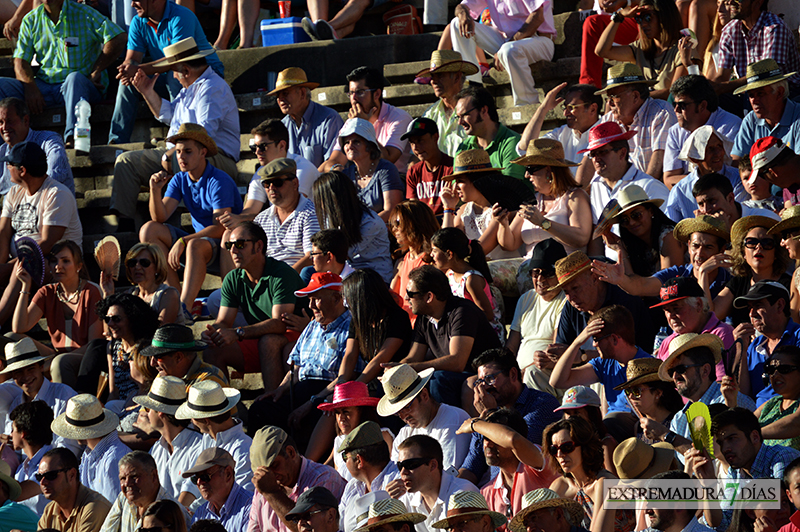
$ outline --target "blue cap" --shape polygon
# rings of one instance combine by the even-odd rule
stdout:
[[[5,157],[0,157],[0,162],[10,164],[14,166],[21,166],[25,167],[28,173],[34,177],[41,177],[46,176],[48,167],[45,153],[39,145],[33,142],[22,142],[12,147]]]

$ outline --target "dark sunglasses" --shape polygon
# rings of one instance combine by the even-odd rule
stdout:
[[[281,178],[274,178],[267,180],[262,181],[262,185],[264,188],[268,188],[271,186],[274,188],[280,188],[288,181],[289,181],[295,178],[292,176],[289,177]]]
[[[632,399],[637,399],[641,398],[642,393],[642,389],[638,387],[633,387],[635,388],[631,388],[625,389],[625,394]]]
[[[229,241],[224,243],[226,250],[230,250],[234,247],[240,250],[244,248],[247,242],[257,242],[253,239],[240,239],[235,241]]]
[[[786,375],[794,371],[800,370],[800,366],[795,365],[783,364],[774,364],[770,365],[766,365],[764,368],[764,373],[768,375],[773,375],[776,371],[782,375]]]
[[[63,468],[54,470],[43,473],[35,473],[34,477],[38,483],[44,479],[45,480],[51,481],[55,480],[60,473],[68,471],[68,468]]]
[[[396,463],[398,470],[404,469],[410,471],[418,468],[423,465],[428,464],[433,458],[420,457],[422,458],[412,458]]]
[[[525,167],[526,173],[531,174],[533,174],[539,171],[544,168],[546,167],[542,165],[531,165]]]
[[[634,18],[637,24],[643,24],[650,23],[653,17],[652,13],[648,13],[644,14],[636,15]]]
[[[193,484],[197,485],[201,481],[205,483],[210,482],[211,478],[219,472],[223,468],[219,468],[213,473],[208,473],[207,471],[202,473],[192,475],[190,478]]]
[[[306,522],[310,521],[311,517],[315,515],[326,511],[331,508],[322,508],[315,510],[311,511],[300,514],[294,514],[286,517],[291,521],[297,522],[302,520]]]
[[[674,107],[676,111],[681,112],[685,112],[688,107],[688,106],[693,104],[696,102],[690,101],[679,101],[681,102],[676,101],[675,103],[674,101]]]
[[[411,299],[417,296],[426,293],[422,291],[409,291],[407,290],[406,294],[406,298],[410,300]]]
[[[107,324],[112,323],[110,322],[118,323],[123,319],[122,316],[116,315],[108,315],[102,317],[103,321]]]
[[[150,267],[153,262],[149,259],[145,258],[135,259],[135,258],[127,261],[126,266],[131,269],[135,268],[138,263],[142,268],[146,268]]]
[[[543,269],[535,268],[530,271],[532,272],[531,273],[532,277],[544,277],[546,278],[555,276],[555,271],[553,270],[545,270]]]
[[[630,216],[625,215],[618,218],[618,223],[621,225],[627,225],[630,221],[639,222],[643,217],[646,212],[647,211],[642,210],[636,211],[630,214]]]
[[[775,242],[773,238],[766,238],[760,239],[752,237],[744,239],[744,247],[751,249],[755,249],[760,244],[763,250],[773,250],[776,246]]]
[[[252,143],[254,144],[250,144],[249,149],[250,147],[251,152],[255,153],[259,150],[263,151],[267,151],[266,150],[270,144],[276,144],[276,142],[271,141],[269,142],[265,142],[258,144]]]
[[[550,445],[549,452],[551,456],[556,456],[559,451],[563,454],[569,454],[575,451],[578,446],[574,442],[570,441],[571,442],[565,442],[560,445]]]
[[[800,229],[796,228],[788,230],[781,232],[781,240],[795,240],[800,239]]]
[[[693,364],[689,365],[681,364],[668,369],[667,372],[670,377],[673,377],[674,373],[678,373],[682,375],[686,373],[689,368],[699,367],[703,364]]]

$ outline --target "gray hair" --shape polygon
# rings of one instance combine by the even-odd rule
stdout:
[[[119,467],[121,468],[127,466],[138,466],[147,471],[157,471],[157,466],[153,457],[147,452],[136,450],[125,455],[119,462]]]
[[[4,108],[6,109],[10,108],[14,109],[19,118],[22,119],[30,115],[29,109],[26,103],[21,99],[14,97],[7,97],[0,100],[0,108]]]
[[[710,305],[706,297],[702,296],[697,296],[693,297],[686,297],[686,303],[692,306],[697,306],[699,301],[702,305],[701,311],[704,313],[710,312]]]
[[[789,97],[789,85],[788,78],[780,81],[773,84],[773,91],[777,91],[779,87],[783,87],[783,100],[787,100]]]

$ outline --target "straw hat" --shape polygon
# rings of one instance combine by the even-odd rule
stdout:
[[[717,236],[725,240],[725,242],[730,242],[730,234],[724,221],[720,218],[713,217],[708,215],[700,215],[695,218],[687,218],[677,223],[673,232],[673,236],[680,242],[688,242],[692,233],[698,232],[705,233]]]
[[[25,337],[18,342],[6,344],[5,349],[6,367],[0,374],[6,374],[30,365],[46,360],[50,356],[44,356],[40,354],[32,339],[28,337]]]
[[[0,481],[7,485],[9,492],[9,499],[13,501],[17,499],[21,494],[21,487],[18,481],[15,480],[11,475],[11,467],[4,461],[0,460]]]
[[[627,186],[619,192],[617,199],[622,210],[619,213],[614,219],[614,223],[618,223],[619,218],[639,205],[650,204],[657,208],[663,204],[664,200],[659,198],[651,199],[643,189],[637,185],[632,184]]]
[[[142,356],[159,356],[177,352],[201,351],[209,347],[204,342],[194,341],[194,334],[191,328],[183,325],[173,324],[167,324],[157,329],[150,345],[141,351]]]
[[[388,523],[401,522],[409,522],[413,524],[417,524],[423,522],[427,516],[420,513],[408,512],[406,507],[403,503],[396,499],[389,498],[374,502],[369,507],[367,522],[364,526],[358,528],[353,532],[368,532],[373,529]]]
[[[347,531],[351,531],[362,526],[366,525],[369,514],[369,507],[374,503],[380,500],[390,499],[389,494],[383,490],[372,491],[361,496],[350,500],[349,509],[346,513],[346,519],[344,523],[343,530]]]
[[[200,419],[213,417],[229,411],[240,401],[241,393],[234,388],[222,387],[216,381],[205,380],[196,383],[189,388],[187,401],[178,408],[175,415],[177,419]]]
[[[658,375],[658,371],[662,363],[660,359],[652,357],[632,359],[628,364],[626,370],[627,381],[615,387],[614,390],[621,391],[642,384],[649,382],[660,381],[660,377]]]
[[[476,73],[480,70],[475,64],[463,60],[459,52],[452,50],[434,50],[432,53],[429,68],[423,70],[416,74],[416,77],[427,77],[434,73],[462,72],[466,77]]]
[[[547,488],[540,488],[527,493],[523,496],[522,503],[522,508],[513,518],[507,527],[513,532],[525,532],[524,520],[529,514],[538,510],[549,508],[561,508],[571,516],[571,522],[575,524],[574,526],[579,526],[585,516],[584,510],[577,501],[560,497],[556,492]]]
[[[103,437],[115,430],[119,424],[119,418],[115,413],[103,407],[98,398],[90,394],[81,394],[73,397],[68,400],[65,412],[58,416],[51,424],[51,430],[57,435],[64,438],[76,440],[82,440]]]
[[[791,72],[785,75],[775,59],[768,58],[749,64],[746,69],[746,84],[734,90],[735,95],[751,90],[773,84],[791,77],[797,72]]]
[[[652,86],[657,84],[658,80],[649,80],[645,78],[642,70],[638,65],[631,63],[624,62],[613,66],[608,70],[606,85],[603,89],[596,91],[596,94],[604,94],[610,89],[615,87],[636,84],[644,84]]]
[[[363,406],[375,406],[380,402],[378,398],[369,397],[369,392],[366,384],[359,381],[350,381],[335,386],[332,403],[323,403],[318,406],[318,409],[324,411],[332,411],[339,408]]]
[[[726,164],[730,162],[730,154],[733,147],[733,142],[710,125],[703,125],[692,132],[684,143],[678,158],[684,161],[691,162],[692,159],[697,160],[705,160],[706,154],[706,148],[712,134],[721,140],[726,155],[725,160]]]
[[[564,167],[575,167],[580,164],[565,160],[564,150],[562,143],[558,140],[546,138],[539,138],[530,141],[526,151],[526,155],[510,162],[523,166],[538,165]]]
[[[781,221],[769,229],[768,234],[775,235],[780,235],[782,232],[800,227],[800,205],[796,206],[792,206],[783,210],[781,217]]]
[[[480,148],[466,150],[457,154],[454,160],[453,173],[447,178],[454,178],[461,175],[479,173],[485,173],[495,171],[499,172],[504,169],[501,167],[493,167],[488,153],[484,150]]]
[[[723,347],[722,341],[717,335],[705,333],[703,334],[689,333],[685,333],[672,339],[669,346],[669,355],[667,359],[663,361],[658,371],[658,374],[662,381],[672,382],[672,378],[668,375],[668,370],[674,366],[678,356],[691,349],[698,347],[707,347],[712,351],[715,365],[723,359],[721,354]]]
[[[418,373],[405,363],[386,370],[381,380],[385,396],[380,399],[377,405],[377,411],[380,416],[386,417],[396,414],[412,401],[421,392],[433,375],[434,369],[430,368]]]
[[[200,50],[194,38],[188,37],[166,47],[163,50],[164,54],[164,58],[151,66],[156,67],[163,67],[205,57],[215,53],[215,50],[212,48]]]
[[[313,89],[319,86],[319,83],[311,82],[308,81],[306,73],[302,68],[296,67],[290,67],[278,73],[275,88],[266,94],[271,95],[275,95],[281,91],[295,86],[298,87],[306,87],[310,89]]]
[[[581,251],[575,251],[564,258],[556,262],[555,268],[558,284],[547,291],[554,291],[561,290],[563,286],[582,273],[591,269],[591,261],[589,257]]]
[[[207,150],[207,157],[212,157],[218,154],[218,149],[216,143],[208,134],[204,127],[198,124],[191,123],[187,122],[180,125],[178,131],[174,134],[166,139],[166,141],[174,144],[181,140],[193,140],[204,146]]]
[[[731,230],[731,241],[734,245],[741,244],[749,231],[757,227],[762,227],[770,230],[780,220],[776,214],[774,218],[768,216],[754,215],[753,215],[740,218],[733,223]]]
[[[613,454],[613,461],[620,479],[647,479],[671,469],[675,458],[675,449],[671,444],[660,442],[650,445],[635,437],[631,437],[625,440],[616,447]]]
[[[134,402],[146,408],[171,415],[174,415],[178,409],[187,399],[186,385],[182,379],[172,376],[162,376],[158,375],[154,380],[147,395],[137,396],[133,397]]]
[[[452,528],[450,520],[465,517],[487,515],[491,518],[493,525],[493,530],[506,524],[508,520],[503,514],[490,510],[487,501],[481,493],[477,492],[460,490],[450,495],[445,519],[436,522],[431,525],[434,528],[447,529]]]
[[[586,148],[577,152],[579,154],[590,152],[601,147],[616,141],[623,140],[628,140],[636,135],[637,130],[630,130],[626,132],[622,130],[621,126],[615,122],[605,122],[592,127],[589,131],[588,144]]]

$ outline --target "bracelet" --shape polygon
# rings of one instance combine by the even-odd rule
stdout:
[[[612,22],[619,24],[623,23],[625,18],[622,14],[617,11],[611,15],[611,18]]]
[[[186,247],[186,243],[183,236],[178,239],[178,242],[182,243],[183,246]]]
[[[455,210],[453,209],[444,209],[443,212],[443,214],[454,214],[455,212]]]
[[[471,420],[470,429],[473,433],[474,431],[474,424],[478,419],[479,418],[474,418]]]
[[[30,292],[28,291],[20,291],[20,294],[25,294],[30,295]]]

